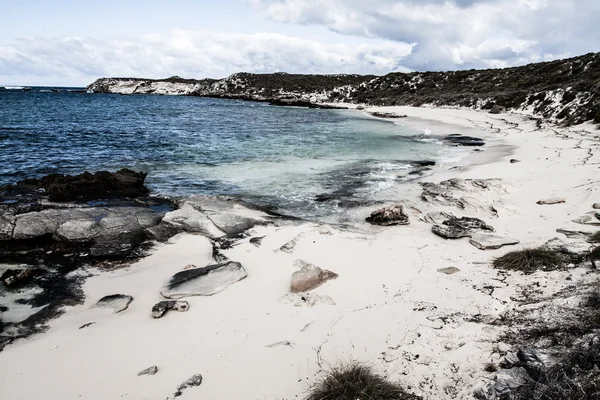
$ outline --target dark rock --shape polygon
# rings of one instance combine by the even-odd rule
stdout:
[[[483,139],[475,137],[461,135],[459,134],[450,134],[443,139],[446,144],[457,146],[481,146],[485,145],[485,141]]]
[[[100,199],[121,198],[133,198],[147,195],[150,191],[143,185],[147,174],[126,169],[122,169],[116,172],[102,171],[93,174],[88,172],[73,176],[58,174],[52,174],[39,179],[27,179],[17,183],[16,187],[29,192],[42,190],[47,194],[50,201],[62,202],[69,201],[87,201]]]
[[[489,112],[491,114],[499,114],[506,111],[505,107],[500,106],[496,104],[494,105],[493,105]]]
[[[79,330],[84,329],[91,326],[92,325],[96,323],[94,322],[90,322],[88,323],[87,323],[79,327]]]
[[[96,303],[96,307],[112,309],[116,313],[122,312],[128,308],[129,304],[133,301],[133,297],[128,295],[118,294],[106,296],[101,299]]]
[[[0,277],[0,281],[8,288],[15,288],[24,286],[30,283],[38,276],[42,275],[45,271],[41,269],[35,268],[26,268],[28,269],[16,270],[8,270],[3,273]]]
[[[179,301],[171,300],[169,301],[161,301],[153,306],[152,311],[152,317],[156,319],[163,317],[169,310],[172,310],[180,312],[184,312],[189,310],[189,303],[186,301]]]
[[[247,272],[239,262],[228,262],[223,264],[210,265],[206,267],[180,271],[171,278],[168,284],[163,287],[161,293],[165,298],[174,299],[178,299],[190,296],[211,296],[224,290],[230,285],[247,277]]]
[[[173,396],[175,398],[181,396],[184,390],[188,389],[188,388],[200,386],[202,382],[203,378],[201,374],[196,374],[178,386],[176,391]]]
[[[0,313],[2,313],[8,311],[9,309],[8,307],[0,305]]]
[[[151,375],[149,376],[155,375],[158,371],[158,367],[156,366],[152,366],[138,373],[138,376]]]
[[[493,227],[489,226],[483,221],[477,218],[469,217],[465,217],[459,218],[453,217],[446,220],[440,225],[437,224],[432,227],[432,231],[439,236],[449,239],[456,239],[464,237],[470,237],[474,231],[494,231]]]
[[[395,119],[401,118],[405,118],[408,116],[406,115],[402,115],[394,113],[382,112],[372,112],[371,115],[378,118]]]
[[[510,162],[512,164],[521,162],[520,160],[516,159],[511,159]]]
[[[386,226],[399,225],[409,225],[409,217],[404,212],[402,205],[393,205],[375,211],[371,213],[370,217],[366,218],[366,221],[374,225]]]

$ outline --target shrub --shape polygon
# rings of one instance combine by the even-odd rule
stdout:
[[[420,397],[407,393],[402,387],[397,384],[388,381],[379,375],[373,372],[371,368],[357,363],[353,363],[348,365],[344,365],[333,368],[328,372],[321,379],[312,389],[306,400],[419,400]]]
[[[528,274],[532,273],[538,270],[543,270],[548,271],[558,269],[564,261],[563,256],[557,251],[540,248],[535,248],[510,252],[501,257],[494,260],[493,265],[496,268],[506,270],[516,270],[524,272]]]

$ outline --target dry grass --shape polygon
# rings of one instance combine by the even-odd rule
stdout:
[[[408,393],[399,385],[388,381],[379,375],[373,372],[371,368],[357,363],[344,365],[333,368],[328,372],[321,379],[312,389],[306,400],[419,400],[420,397]]]
[[[510,252],[501,257],[494,260],[493,265],[496,268],[506,270],[517,270],[529,274],[539,270],[548,271],[558,269],[565,262],[563,255],[556,251],[539,248],[533,248]]]

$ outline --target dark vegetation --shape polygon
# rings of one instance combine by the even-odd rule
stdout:
[[[566,261],[566,255],[554,250],[539,248],[532,248],[509,252],[501,257],[494,260],[493,265],[496,269],[521,271],[528,274],[541,270],[548,271],[554,270],[560,268]]]
[[[442,106],[457,106],[481,108],[496,114],[505,110],[531,108],[535,115],[546,118],[552,117],[568,125],[591,121],[600,123],[600,53],[592,53],[568,59],[527,65],[513,68],[440,72],[391,73],[384,76],[338,75],[307,75],[282,73],[262,74],[238,73],[221,80],[209,79],[197,80],[175,77],[159,80],[123,78],[100,79],[87,88],[95,92],[108,93],[113,82],[121,80],[138,80],[142,86],[159,81],[199,85],[190,95],[210,97],[231,98],[258,101],[306,100],[315,94],[321,94],[330,102],[344,102],[383,106],[409,105],[416,106],[427,104]]]
[[[357,363],[353,363],[332,368],[312,389],[306,400],[417,400],[421,398],[411,394],[406,391],[399,385],[389,381],[377,374],[369,367]]]

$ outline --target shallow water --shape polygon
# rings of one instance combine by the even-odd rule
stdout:
[[[466,153],[466,149],[445,147],[432,132],[412,130],[399,124],[372,118],[356,112],[344,110],[319,110],[270,106],[266,104],[229,100],[188,97],[137,95],[127,96],[78,93],[35,89],[28,92],[17,90],[0,91],[0,184],[52,173],[73,173],[125,167],[148,172],[147,183],[156,193],[173,196],[193,194],[224,194],[236,196],[287,213],[307,218],[323,217],[340,211],[340,199],[365,200],[373,197],[384,198],[386,191],[401,182],[417,165],[416,161],[429,160],[439,162],[455,159]]]

